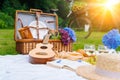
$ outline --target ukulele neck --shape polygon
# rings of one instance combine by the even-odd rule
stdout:
[[[48,44],[49,39],[51,35],[52,34],[48,33],[43,40],[44,45],[45,44]]]

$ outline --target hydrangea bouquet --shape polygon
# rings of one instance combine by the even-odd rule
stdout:
[[[64,29],[59,29],[59,32],[57,36],[55,37],[56,36],[52,36],[52,38],[56,39],[56,38],[61,40],[64,45],[68,45],[71,41],[74,42],[76,41],[76,36],[74,30],[70,29],[72,28],[65,27]]]
[[[119,30],[117,29],[112,29],[114,30],[110,30],[107,34],[104,35],[102,40],[103,44],[109,48],[110,49],[116,49],[119,45],[120,47],[120,37]]]

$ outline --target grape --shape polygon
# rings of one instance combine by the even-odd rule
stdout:
[[[90,57],[85,61],[93,65],[97,64],[96,63],[96,56],[92,57]]]

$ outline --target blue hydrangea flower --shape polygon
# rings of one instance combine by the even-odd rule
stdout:
[[[76,36],[74,30],[70,29],[72,28],[65,27],[64,30],[68,32],[70,37],[71,37],[71,39],[74,43],[76,40]]]
[[[120,37],[119,30],[117,29],[113,29],[111,30],[106,34],[104,35],[102,40],[103,44],[109,48],[110,49],[116,49],[120,44]]]

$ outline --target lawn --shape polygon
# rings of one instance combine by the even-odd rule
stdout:
[[[76,50],[82,48],[83,49],[85,44],[92,44],[96,46],[96,50],[98,46],[98,45],[102,44],[102,38],[105,33],[106,32],[92,32],[92,34],[86,39],[83,37],[88,33],[86,32],[82,32],[76,31],[77,40],[73,45],[73,50]]]
[[[1,30],[0,31],[0,55],[13,54],[11,55],[16,54],[17,54],[16,49],[15,51],[15,47],[14,34],[14,30],[12,29],[8,29],[10,30],[6,29],[5,30],[3,29]]]
[[[11,55],[16,54],[18,53],[16,51],[15,48],[14,33],[14,30],[12,29],[7,30],[9,29],[3,29],[1,30],[0,31],[0,55],[13,54]],[[76,31],[77,41],[73,43],[73,50],[75,50],[79,49],[84,48],[84,44],[94,44],[96,47],[100,44],[102,44],[102,38],[105,33],[106,32],[92,32],[92,34],[90,35],[91,36],[86,39],[82,38],[86,35],[86,32],[82,32]]]

